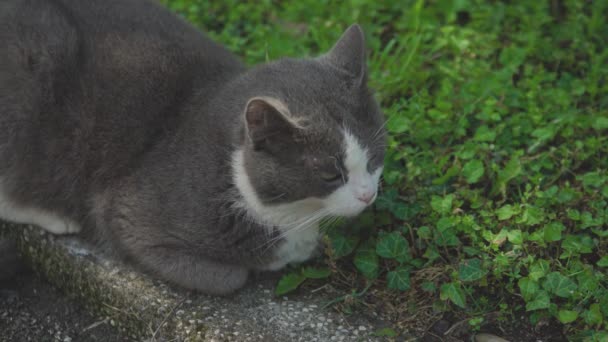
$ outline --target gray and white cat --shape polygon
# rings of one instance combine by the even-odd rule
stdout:
[[[251,270],[273,270],[310,258],[318,247],[320,219],[330,216],[349,217],[357,215],[375,200],[383,163],[385,136],[381,111],[367,87],[364,36],[359,26],[352,25],[329,52],[314,59],[283,59],[247,69],[234,55],[158,4],[148,0],[3,0],[0,4],[0,218],[16,222],[34,224],[56,234],[80,232],[107,245],[144,270],[181,286],[212,294],[228,294],[243,286]]]

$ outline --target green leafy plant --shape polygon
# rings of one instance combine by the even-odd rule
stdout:
[[[331,275],[331,271],[327,268],[322,268],[304,267],[294,271],[290,272],[284,275],[279,281],[275,289],[275,295],[282,295],[290,292],[295,290],[303,283],[308,279],[322,279],[327,278]]]
[[[549,317],[562,323],[564,334],[576,340],[602,341],[608,339],[608,117],[608,1],[512,1],[507,3],[476,0],[450,1],[360,1],[340,3],[321,3],[309,0],[294,2],[258,2],[183,0],[163,0],[171,8],[207,31],[251,64],[283,56],[313,56],[328,48],[348,25],[358,21],[365,29],[370,50],[369,79],[386,113],[388,136],[382,192],[371,211],[355,223],[327,231],[329,274],[297,269],[286,274],[277,285],[277,294],[288,293],[319,273],[331,281],[347,275],[351,285],[336,302],[353,297],[364,300],[368,286],[386,292],[394,302],[416,288],[428,294],[435,310],[455,312],[471,319],[471,327],[478,328],[487,312],[499,310],[503,316],[524,310],[533,324]]]

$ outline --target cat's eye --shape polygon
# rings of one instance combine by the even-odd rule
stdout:
[[[332,183],[342,179],[342,175],[341,173],[337,171],[333,172],[321,171],[319,174],[322,180],[323,179],[325,182]]]

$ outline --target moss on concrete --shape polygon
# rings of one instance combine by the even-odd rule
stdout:
[[[181,293],[170,288],[128,268],[100,258],[94,255],[77,239],[69,237],[56,237],[42,231],[36,227],[0,222],[0,231],[2,235],[16,240],[19,249],[26,262],[35,270],[68,295],[83,304],[94,315],[105,318],[124,335],[136,340],[168,338],[183,341],[204,341],[206,327],[203,322],[201,313],[193,306],[186,293]]]

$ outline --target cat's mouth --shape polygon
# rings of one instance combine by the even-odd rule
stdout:
[[[324,201],[324,205],[331,214],[331,215],[349,218],[355,217],[361,213],[367,208],[373,204],[377,197],[377,191],[361,195],[362,194],[353,194],[347,189],[340,189],[328,197]]]

